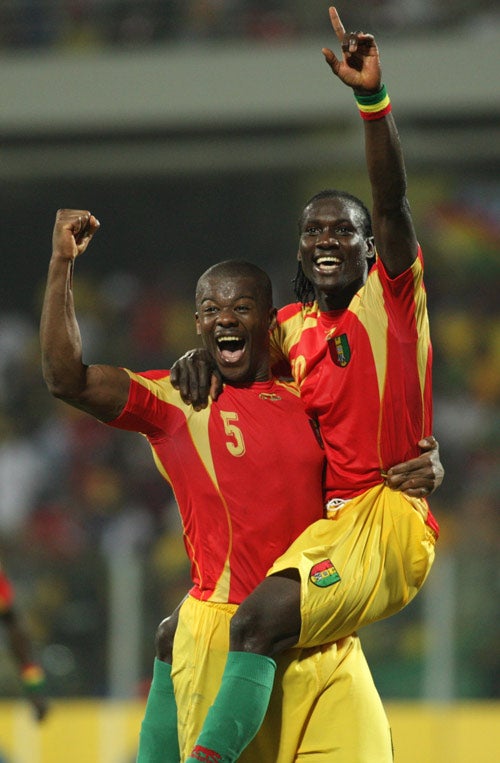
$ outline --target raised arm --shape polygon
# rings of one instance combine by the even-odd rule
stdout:
[[[54,396],[105,421],[109,421],[117,417],[127,402],[130,379],[124,370],[110,366],[98,365],[87,366],[83,363],[81,337],[75,313],[72,286],[75,259],[85,252],[93,236],[99,227],[99,222],[89,211],[60,209],[57,213],[53,233],[53,245],[42,311],[40,330],[43,376],[49,390]]]
[[[377,252],[391,276],[399,275],[412,264],[417,254],[417,242],[406,192],[407,188],[404,161],[400,142],[389,100],[383,87],[379,51],[372,35],[359,32],[346,33],[336,9],[332,7],[329,11],[332,25],[342,49],[342,59],[338,59],[330,48],[322,48],[325,59],[334,73],[343,83],[352,88],[364,119],[366,160],[372,193],[372,220]]]

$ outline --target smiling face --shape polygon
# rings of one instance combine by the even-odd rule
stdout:
[[[374,256],[373,238],[366,235],[366,222],[362,211],[353,200],[340,197],[324,197],[315,199],[305,207],[301,219],[298,255],[304,274],[314,286],[316,297],[322,310],[346,307],[353,295],[365,282],[368,270],[368,259]]]
[[[201,337],[204,345],[212,355],[225,381],[229,383],[247,383],[270,379],[269,358],[269,331],[274,323],[276,311],[273,307],[270,283],[266,274],[255,266],[246,263],[230,262],[217,265],[207,271],[199,280],[196,292],[196,318],[197,332]]]

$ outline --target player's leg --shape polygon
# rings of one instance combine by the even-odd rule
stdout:
[[[208,712],[200,735],[188,761],[205,760],[208,751],[218,754],[217,759],[224,763],[237,760],[242,752],[258,732],[268,707],[274,680],[276,664],[272,657],[297,643],[301,626],[300,603],[300,578],[295,570],[286,570],[264,580],[240,606],[230,622],[230,649],[217,697]]]
[[[180,759],[177,725],[177,710],[171,676],[173,643],[178,619],[178,607],[171,615],[163,620],[158,627],[155,638],[155,648],[156,654],[154,662],[153,677],[147,701],[145,713],[141,726],[137,763],[179,763]]]
[[[296,644],[306,647],[329,643],[350,634],[362,626],[393,614],[409,602],[423,582],[433,560],[433,541],[420,513],[400,494],[380,486],[353,500],[332,519],[318,521],[305,531],[273,567],[272,572],[241,605],[232,621],[230,650],[219,693],[208,714],[198,743],[207,750],[214,750],[221,755],[221,761],[234,761],[258,730],[269,702],[272,686],[269,659]],[[252,676],[261,676],[261,670],[266,672],[268,680],[253,681]],[[190,761],[204,758],[192,756]]]
[[[231,619],[237,609],[236,605],[200,601],[189,596],[179,613],[179,623],[175,637],[172,679],[174,683],[178,709],[178,725],[181,760],[186,761],[195,747],[210,708],[213,704],[220,686],[229,648],[229,635]],[[207,755],[200,750],[195,760],[208,760]]]
[[[301,735],[297,751],[288,748],[286,757],[278,758],[277,763],[287,760],[292,760],[301,763],[393,763],[393,755],[390,725],[361,647],[360,639],[352,636],[330,645],[333,670],[316,699]],[[297,681],[295,686],[291,686],[286,699],[291,706],[290,713],[303,699],[304,690]],[[320,680],[328,669],[328,653],[323,651],[322,660],[318,664]],[[339,652],[335,658],[335,648]]]
[[[380,485],[353,499],[346,504],[329,519],[320,520],[310,526],[274,564],[268,575],[292,567],[300,573],[301,619],[300,647],[309,647],[329,643],[357,631],[361,627],[396,613],[411,601],[423,584],[433,563],[435,538],[433,530],[425,522],[426,504]]]

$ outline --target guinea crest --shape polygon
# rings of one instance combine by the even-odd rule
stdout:
[[[311,569],[309,576],[310,581],[315,585],[319,587],[327,587],[339,582],[341,578],[338,572],[333,564],[328,558],[314,565]]]
[[[346,333],[336,336],[328,337],[328,344],[331,358],[336,366],[345,367],[349,362],[351,357],[351,353]]]

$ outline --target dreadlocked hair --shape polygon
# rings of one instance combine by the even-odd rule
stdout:
[[[314,287],[310,280],[305,276],[300,260],[298,263],[296,275],[292,280],[293,290],[298,301],[305,305],[314,301],[315,297]]]
[[[361,212],[363,234],[366,238],[372,236],[372,224],[370,212],[362,200],[348,192],[335,189],[324,189],[313,196],[307,201],[298,220],[299,236],[302,230],[302,226],[306,209],[313,203],[326,198],[338,198],[354,205]],[[301,262],[299,260],[296,274],[292,281],[294,292],[298,301],[305,305],[314,301],[316,297],[314,287],[312,283],[305,275],[303,271]]]

